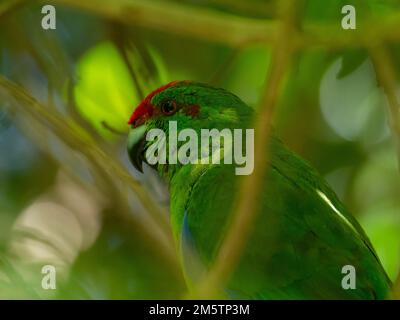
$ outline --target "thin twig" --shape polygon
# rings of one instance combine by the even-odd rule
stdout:
[[[273,111],[280,93],[283,78],[293,50],[291,39],[291,35],[294,31],[293,26],[293,22],[295,10],[295,6],[292,1],[286,0],[281,3],[282,7],[282,22],[279,34],[272,49],[272,55],[271,68],[267,77],[264,93],[260,102],[259,113],[255,125],[255,137],[254,172],[250,175],[244,178],[239,189],[236,209],[234,210],[232,223],[229,228],[213,265],[203,281],[193,293],[196,297],[205,298],[215,297],[219,291],[229,279],[240,258],[248,239],[252,226],[259,211],[260,197],[265,188],[265,175],[268,165],[268,143]],[[248,192],[248,190],[254,190],[254,192]]]

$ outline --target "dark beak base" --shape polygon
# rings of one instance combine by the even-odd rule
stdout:
[[[146,144],[145,133],[144,127],[137,127],[139,128],[132,129],[128,137],[128,154],[132,164],[138,170],[143,173],[143,161],[145,161],[145,148]]]

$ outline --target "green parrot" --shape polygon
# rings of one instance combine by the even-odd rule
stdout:
[[[260,209],[245,247],[224,291],[226,297],[235,299],[387,299],[391,284],[368,238],[357,221],[347,210],[321,176],[304,160],[292,152],[272,134],[269,144],[269,164],[262,193]],[[166,161],[150,162],[145,152],[163,143],[168,146],[170,122],[175,120],[178,133],[190,127],[201,137],[201,129],[250,129],[256,112],[235,95],[223,89],[189,81],[174,81],[157,89],[148,95],[134,111],[129,121],[131,128],[128,138],[128,152],[133,165],[142,172],[142,162],[150,163],[167,185],[170,193],[170,220],[177,248],[181,257],[185,275],[190,286],[199,282],[210,267],[218,251],[230,221],[241,176],[236,174],[235,163],[197,162],[180,163],[170,159],[172,153],[165,153]],[[161,129],[166,135],[165,139],[146,139],[151,129]],[[221,140],[220,150],[229,144]],[[178,141],[178,148],[184,143]]]

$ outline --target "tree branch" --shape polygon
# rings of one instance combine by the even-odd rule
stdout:
[[[56,136],[73,149],[80,153],[85,155],[96,167],[101,173],[112,181],[117,177],[117,183],[122,183],[123,187],[116,185],[117,190],[132,190],[137,196],[149,214],[140,216],[121,211],[117,213],[122,221],[129,223],[139,224],[143,230],[159,244],[161,254],[167,256],[170,261],[176,261],[176,253],[166,213],[158,207],[139,183],[133,179],[131,175],[114,159],[97,146],[96,141],[80,126],[72,119],[64,116],[62,117],[55,112],[47,108],[38,102],[23,89],[16,84],[0,76],[0,95],[4,95],[8,101],[16,101],[12,104],[19,110],[15,114],[22,114],[31,117],[52,130]]]
[[[254,171],[251,175],[244,177],[239,189],[236,209],[234,210],[232,222],[226,234],[217,256],[212,267],[202,283],[192,293],[200,298],[206,298],[215,297],[220,289],[226,284],[239,260],[244,249],[250,234],[251,228],[260,209],[260,198],[262,193],[265,189],[265,176],[268,166],[268,149],[269,145],[268,141],[271,127],[271,118],[281,90],[282,82],[287,66],[288,66],[293,49],[290,39],[294,31],[295,6],[291,0],[286,0],[281,2],[282,8],[282,21],[277,39],[272,48],[272,58],[271,65],[265,86],[265,90],[260,102],[259,111],[254,127],[255,129]],[[248,190],[254,190],[254,192],[248,192]]]
[[[370,52],[376,72],[378,80],[382,86],[387,96],[389,109],[389,118],[392,134],[396,147],[397,153],[398,167],[400,172],[400,105],[398,93],[398,88],[395,71],[396,69],[393,63],[390,53],[384,45],[379,45],[370,48]],[[400,299],[400,271],[392,289],[391,298]]]
[[[172,2],[164,3],[156,1],[124,0],[111,1],[99,0],[92,1],[70,0],[55,0],[54,4],[61,4],[75,7],[112,19],[125,23],[196,38],[211,41],[223,43],[233,46],[249,42],[259,42],[263,43],[271,41],[274,35],[275,23],[271,21],[266,21],[246,18],[211,10],[190,6],[185,6]]]
[[[396,69],[393,63],[391,55],[383,45],[370,47],[369,51],[373,61],[379,83],[382,85],[387,97],[389,109],[389,118],[392,135],[396,145],[399,168],[400,171],[400,104],[398,94],[398,87],[395,72]]]
[[[0,18],[4,17],[3,16],[16,9],[23,4],[27,0],[2,0],[2,2],[0,4]]]
[[[245,17],[214,10],[171,2],[166,3],[155,0],[150,1],[140,0],[93,0],[89,1],[75,0],[55,0],[51,3],[75,7],[106,18],[129,24],[203,40],[215,42],[234,47],[240,47],[251,43],[272,44],[280,33],[277,20],[267,19],[258,19]],[[291,39],[298,48],[322,47],[332,49],[336,49],[352,47],[364,47],[378,41],[393,42],[400,42],[400,33],[396,31],[400,29],[400,13],[394,13],[386,16],[384,20],[372,20],[355,30],[343,30],[339,24],[324,25],[313,22],[303,22],[302,31],[291,34]],[[44,0],[38,0],[45,4]]]

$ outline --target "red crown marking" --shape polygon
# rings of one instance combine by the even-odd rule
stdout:
[[[151,104],[151,99],[157,94],[178,83],[180,81],[173,81],[161,87],[160,87],[149,94],[146,97],[138,106],[134,111],[128,122],[129,125],[132,125],[136,120],[141,119],[148,118],[152,116],[154,110],[152,105]]]

